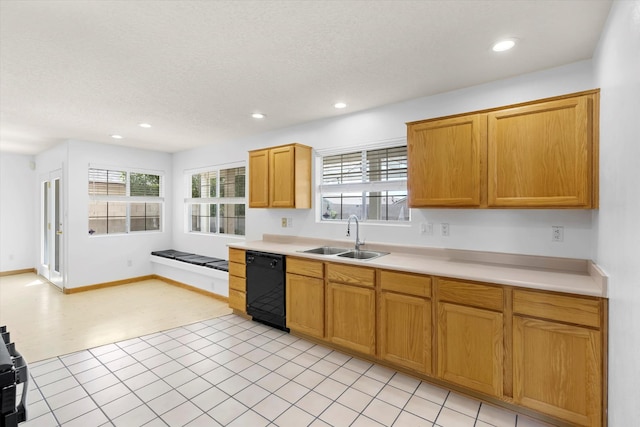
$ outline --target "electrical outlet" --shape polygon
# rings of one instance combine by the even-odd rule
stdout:
[[[127,265],[128,267],[132,267],[132,263],[133,264],[131,259],[128,259],[127,261]]]
[[[287,227],[292,228],[293,226],[293,218],[287,218]]]
[[[282,217],[281,220],[281,226],[282,228],[286,228],[287,226],[287,219],[286,217]]]
[[[450,233],[449,232],[449,224],[447,223],[441,223],[441,236],[445,237],[449,237]]]
[[[564,236],[564,227],[562,226],[552,226],[552,242],[563,242]]]

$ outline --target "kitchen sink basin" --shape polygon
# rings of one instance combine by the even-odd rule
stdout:
[[[364,260],[371,259],[386,255],[389,253],[387,252],[368,251],[364,250],[350,250],[347,252],[341,253],[336,256],[347,258],[357,259]]]
[[[349,249],[336,247],[325,246],[321,247],[320,247],[302,251],[302,252],[307,253],[325,255],[334,255],[344,253],[349,251]]]

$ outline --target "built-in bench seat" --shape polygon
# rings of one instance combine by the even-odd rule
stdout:
[[[151,261],[153,264],[153,271],[158,276],[212,293],[226,297],[228,296],[228,260],[169,249],[151,252]]]
[[[150,254],[169,259],[173,259],[179,261],[200,266],[203,266],[214,269],[228,272],[228,261],[223,259],[205,256],[184,252],[177,251],[172,249],[168,249],[170,250],[154,251]]]

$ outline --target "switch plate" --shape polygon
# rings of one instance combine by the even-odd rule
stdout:
[[[420,234],[425,235],[432,235],[433,233],[433,224],[431,223],[420,223]]]
[[[564,238],[564,227],[562,226],[552,226],[552,242],[563,242]]]
[[[287,219],[286,217],[282,217],[281,220],[281,226],[282,228],[286,228],[287,226]]]
[[[449,224],[447,223],[441,223],[441,235],[444,237],[449,237],[450,233],[449,232]]]

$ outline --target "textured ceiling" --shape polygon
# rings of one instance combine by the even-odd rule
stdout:
[[[185,1],[0,1],[0,151],[34,154],[69,138],[174,152],[208,144],[220,144],[249,135],[460,88],[591,58],[610,7],[609,0],[427,1]],[[516,49],[498,55],[490,50],[492,43],[505,36],[519,39]],[[259,121],[249,117],[255,111],[265,112],[267,118]],[[337,110],[332,106],[339,99],[348,103],[347,109]],[[151,129],[138,128],[140,121],[153,124]],[[108,135],[121,134],[126,138],[116,141]]]

